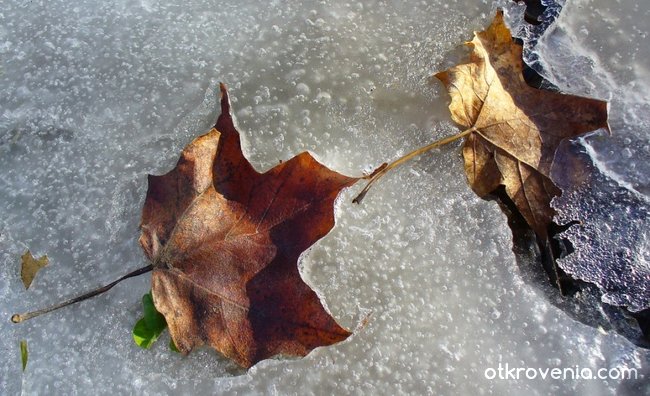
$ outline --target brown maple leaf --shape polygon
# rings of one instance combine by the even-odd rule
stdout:
[[[277,354],[304,356],[316,347],[333,344],[347,338],[351,333],[339,326],[323,307],[317,295],[301,279],[297,265],[298,256],[316,241],[328,233],[334,224],[333,203],[342,189],[355,183],[358,179],[341,175],[320,164],[308,153],[303,153],[261,174],[256,171],[242,154],[239,135],[233,124],[226,88],[221,84],[221,114],[213,130],[197,138],[184,149],[175,169],[162,176],[149,176],[149,187],[143,210],[140,243],[153,264],[152,293],[156,308],[165,316],[175,345],[184,354],[203,344],[211,346],[244,367],[249,367],[261,360]]]
[[[555,213],[550,204],[553,197],[560,195],[561,191],[553,182],[550,175],[556,151],[562,140],[578,136],[600,128],[609,130],[607,122],[607,103],[603,101],[536,89],[528,86],[523,77],[522,46],[514,42],[503,18],[503,12],[499,11],[491,25],[483,32],[475,33],[474,39],[466,44],[472,49],[468,63],[458,65],[435,76],[442,81],[451,96],[450,110],[454,121],[466,130],[468,134],[463,148],[466,175],[473,190],[482,198],[491,193],[500,185],[504,185],[506,192],[528,224],[542,240],[547,240],[549,227]]]

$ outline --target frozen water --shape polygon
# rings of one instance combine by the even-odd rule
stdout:
[[[650,183],[650,146],[648,140],[650,125],[648,87],[648,63],[650,52],[643,42],[647,32],[639,27],[636,18],[650,17],[650,9],[626,2],[608,2],[594,7],[592,2],[574,1],[568,3],[549,32],[540,39],[534,50],[528,53],[528,60],[542,66],[540,72],[564,91],[607,99],[610,103],[610,123],[613,136],[593,135],[580,140],[584,152],[595,166],[588,171],[594,174],[586,184],[560,186],[566,191],[554,204],[559,212],[558,221],[562,224],[578,218],[583,224],[572,228],[565,234],[576,248],[576,252],[560,262],[560,266],[575,277],[597,284],[604,292],[603,301],[609,304],[627,306],[632,312],[650,308],[650,234]],[[575,72],[566,73],[567,66]]]
[[[596,174],[588,183],[567,191],[556,203],[561,213],[559,217],[561,222],[566,223],[579,217],[584,223],[572,227],[564,233],[576,248],[574,253],[561,260],[560,265],[563,269],[574,276],[597,285],[604,291],[603,301],[611,305],[626,306],[632,311],[639,311],[650,308],[650,239],[649,231],[650,206],[639,194],[618,184],[615,179],[608,178],[596,169],[592,169]]]
[[[245,374],[207,348],[185,358],[169,352],[166,337],[147,352],[131,341],[130,330],[141,313],[140,297],[149,290],[149,278],[132,279],[96,299],[16,326],[9,323],[11,313],[33,309],[110,280],[145,264],[136,238],[147,173],[161,174],[172,168],[182,147],[216,120],[216,83],[227,82],[248,156],[258,169],[265,169],[306,149],[328,166],[352,176],[456,130],[448,118],[445,91],[427,77],[448,65],[448,54],[490,22],[495,6],[489,1],[349,2],[331,0],[295,2],[217,2],[188,0],[177,6],[158,1],[5,1],[0,12],[0,245],[1,347],[4,354],[0,387],[5,394],[348,394],[422,394],[611,394],[644,386],[650,373],[650,354],[620,336],[576,323],[521,279],[511,248],[511,236],[504,216],[494,203],[480,200],[467,188],[458,145],[443,148],[386,177],[358,207],[349,203],[358,186],[346,192],[339,203],[336,228],[301,258],[302,273],[342,324],[353,329],[366,316],[369,323],[344,343],[316,350],[303,360],[265,360]],[[647,195],[648,140],[646,110],[648,66],[641,37],[648,34],[645,3],[637,11],[609,1],[573,1],[561,13],[566,16],[538,50],[551,79],[566,91],[612,99],[612,140],[589,140],[604,165],[638,192]],[[484,371],[501,363],[523,367],[638,368],[640,380],[487,380]],[[18,275],[18,258],[27,249],[50,256],[50,266],[38,274],[30,290],[24,291]],[[552,60],[561,45],[589,56],[574,57],[571,69]],[[23,338],[29,342],[30,362],[21,375],[18,342]],[[599,21],[605,8],[619,9],[618,19]],[[571,42],[584,25],[589,34]],[[581,66],[599,73],[575,73]]]

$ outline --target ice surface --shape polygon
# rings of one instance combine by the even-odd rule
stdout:
[[[561,261],[560,266],[566,271],[576,277],[598,285],[605,293],[601,299],[608,304],[628,307],[632,312],[650,308],[650,234],[650,207],[644,197],[618,184],[615,179],[608,178],[596,169],[592,170],[597,174],[586,184],[565,192],[564,196],[558,200],[557,206],[560,211],[559,219],[563,224],[579,217],[584,223],[572,227],[563,234],[575,247],[575,252]]]
[[[607,334],[572,320],[521,279],[511,248],[511,234],[498,205],[478,199],[465,183],[458,145],[443,148],[388,176],[357,207],[349,202],[359,186],[346,192],[338,205],[336,229],[303,256],[301,271],[340,322],[353,329],[366,316],[369,323],[344,343],[316,350],[303,360],[265,360],[245,374],[209,349],[184,358],[168,351],[166,335],[150,352],[137,348],[129,331],[141,313],[140,297],[149,290],[149,277],[134,279],[93,300],[16,326],[9,323],[11,313],[32,309],[111,280],[145,264],[136,238],[147,173],[162,174],[173,167],[181,148],[215,121],[217,81],[227,82],[248,156],[261,171],[306,149],[331,168],[352,176],[456,130],[448,118],[446,93],[428,77],[448,65],[446,55],[489,23],[495,7],[491,2],[459,1],[383,2],[305,1],[301,3],[242,1],[233,2],[185,1],[179,6],[157,1],[8,1],[0,12],[0,245],[1,347],[4,354],[0,387],[5,394],[144,394],[425,394],[609,394],[645,384],[615,380],[487,380],[484,369],[500,364],[537,367],[637,368],[640,376],[650,377],[650,354],[615,334]],[[630,34],[647,35],[647,6],[619,13],[634,19],[591,24],[610,1],[575,2],[562,12],[568,15],[540,50],[551,67],[554,43],[575,46],[554,36],[589,29],[582,43],[590,58],[575,58],[576,67],[596,67],[604,73],[575,73],[575,68],[549,67],[550,78],[567,91],[606,98],[625,92],[625,99],[612,103],[614,138],[603,142],[590,141],[605,165],[642,194],[647,194],[647,116],[628,108],[647,109],[648,56],[627,57],[646,50],[640,43],[615,61],[589,40],[599,38],[605,47],[627,52]],[[18,275],[19,256],[29,247],[35,255],[49,254],[51,265],[39,273],[29,291],[24,291]],[[27,370],[21,375],[18,342],[26,338],[31,352]],[[605,39],[614,30],[617,41]]]
[[[549,33],[542,37],[527,57],[541,66],[541,73],[564,91],[606,99],[610,102],[610,124],[613,136],[595,135],[580,140],[582,150],[591,160],[589,173],[594,173],[587,184],[561,186],[566,193],[553,203],[559,212],[558,221],[563,224],[578,218],[583,224],[572,228],[565,234],[576,248],[576,252],[560,262],[560,266],[575,277],[597,284],[604,292],[603,301],[609,304],[627,306],[632,312],[650,308],[650,216],[650,147],[649,140],[650,122],[647,69],[650,51],[643,42],[647,32],[639,18],[650,17],[650,9],[626,2],[606,2],[595,7],[591,2],[575,1],[568,3]],[[568,66],[575,73],[565,73]]]

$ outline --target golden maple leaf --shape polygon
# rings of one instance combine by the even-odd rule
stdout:
[[[504,185],[506,192],[529,225],[541,239],[547,239],[549,227],[555,213],[550,204],[552,198],[561,194],[560,190],[553,182],[550,175],[556,151],[562,140],[578,136],[600,128],[609,130],[607,122],[607,103],[603,101],[532,88],[527,85],[523,77],[522,46],[514,42],[503,18],[503,12],[499,11],[491,25],[484,31],[475,34],[474,39],[466,44],[471,48],[470,61],[434,75],[445,85],[452,99],[449,107],[453,120],[468,132],[463,149],[465,168],[469,183],[474,191],[482,197],[492,192],[500,185]]]

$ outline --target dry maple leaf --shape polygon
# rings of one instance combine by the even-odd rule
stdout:
[[[452,99],[449,107],[454,121],[470,132],[465,141],[463,152],[466,173],[471,187],[481,198],[492,192],[500,185],[504,185],[506,192],[529,225],[543,241],[547,239],[549,226],[555,213],[550,204],[552,198],[561,194],[560,189],[552,182],[550,175],[556,151],[562,140],[578,136],[600,128],[609,130],[607,122],[607,103],[603,101],[536,89],[528,86],[523,77],[522,46],[513,41],[510,31],[504,23],[502,10],[498,12],[492,24],[483,32],[475,33],[474,39],[466,44],[471,48],[470,61],[434,75],[445,85]]]
[[[183,354],[204,343],[211,346],[244,367],[249,367],[261,360],[278,354],[303,356],[316,347],[333,344],[347,338],[351,333],[339,326],[323,307],[317,295],[301,279],[297,265],[298,256],[317,240],[327,234],[334,224],[333,205],[340,191],[359,180],[338,174],[321,165],[308,153],[303,153],[260,175],[242,154],[239,135],[232,122],[226,88],[221,84],[221,114],[213,130],[197,138],[184,149],[175,169],[162,176],[149,176],[149,187],[142,215],[140,243],[153,264],[152,293],[156,308],[165,316],[175,345]]]

